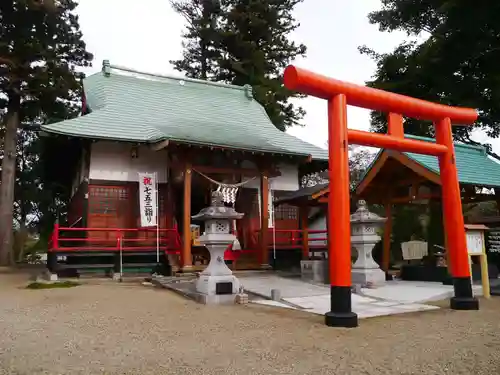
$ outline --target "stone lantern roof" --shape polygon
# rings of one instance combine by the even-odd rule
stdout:
[[[378,215],[369,211],[365,200],[359,200],[357,206],[357,211],[350,216],[350,220],[352,224],[356,223],[371,224],[375,224],[385,222],[386,218],[381,217]]]

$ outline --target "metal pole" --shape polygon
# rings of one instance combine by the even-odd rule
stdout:
[[[159,240],[160,234],[160,230],[159,209],[159,187],[158,174],[159,173],[155,172],[156,190],[156,213],[157,229],[156,238],[157,256],[156,261],[158,265],[160,262]]]
[[[122,239],[120,236],[118,239],[119,243],[120,261],[120,277],[119,281],[122,282],[123,272],[123,252]]]

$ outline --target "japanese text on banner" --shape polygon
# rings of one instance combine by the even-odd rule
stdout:
[[[139,173],[139,191],[141,223],[141,227],[149,227],[157,225],[157,193],[156,178],[155,174],[149,173]]]

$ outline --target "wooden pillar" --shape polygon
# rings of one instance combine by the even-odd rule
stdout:
[[[303,206],[301,207],[300,208],[300,215],[302,235],[302,259],[305,260],[309,259],[309,236],[308,219],[309,207],[307,206]]]
[[[269,239],[268,232],[269,214],[268,210],[269,198],[269,180],[266,171],[261,174],[260,184],[261,202],[260,201],[261,207],[260,211],[261,213],[261,218],[260,253],[260,260],[261,268],[270,268],[268,258],[269,249],[268,251]]]
[[[192,268],[191,241],[191,191],[192,175],[191,164],[187,163],[184,172],[184,183],[183,206],[183,244],[181,256],[181,261],[182,271],[190,271]]]
[[[392,224],[392,203],[385,203],[385,212],[386,220],[384,228],[383,242],[382,261],[382,268],[385,272],[389,272],[390,260],[390,248],[391,244]]]

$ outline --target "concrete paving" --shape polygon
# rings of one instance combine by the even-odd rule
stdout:
[[[453,287],[439,283],[423,282],[390,281],[384,286],[374,289],[361,289],[361,295],[352,294],[352,309],[361,318],[439,309],[438,307],[424,304],[427,302],[450,298],[453,294]],[[251,301],[254,303],[285,308],[298,309],[317,314],[324,314],[330,310],[330,288],[326,285],[316,285],[297,279],[286,278],[274,275],[250,275],[239,278],[246,291],[264,297]],[[280,301],[271,301],[271,289],[278,289],[282,297]],[[480,286],[473,286],[476,295],[482,295]]]
[[[317,285],[304,282],[300,279],[294,278],[281,277],[276,275],[267,274],[265,275],[237,275],[245,290],[270,298],[271,298],[271,289],[279,289],[281,293],[281,298],[298,297],[304,297],[329,294],[330,290],[329,286],[323,285]]]

